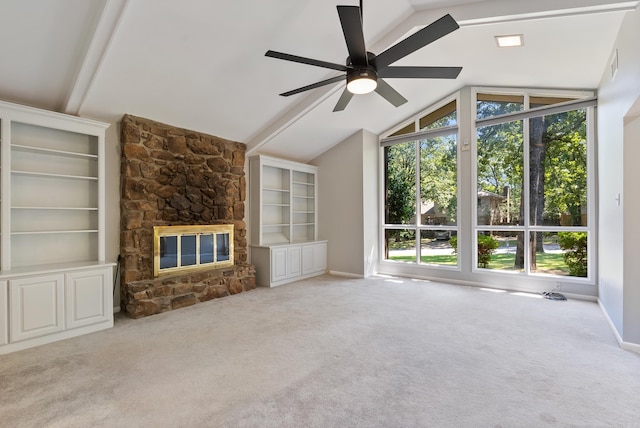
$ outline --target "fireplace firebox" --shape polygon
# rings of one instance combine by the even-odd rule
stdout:
[[[233,266],[233,233],[234,227],[232,223],[228,225],[204,225],[182,226],[154,226],[154,277],[181,272],[212,268],[222,268]]]

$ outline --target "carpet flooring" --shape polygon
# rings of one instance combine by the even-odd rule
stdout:
[[[324,276],[270,289],[259,289],[134,321],[119,315],[113,329],[38,347],[0,357],[0,427],[545,427],[584,426],[593,427],[640,427],[640,355],[619,348],[597,303],[576,300],[550,301],[535,296],[400,278],[354,279]]]

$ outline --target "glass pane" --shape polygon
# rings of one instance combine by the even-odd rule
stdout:
[[[586,232],[531,232],[530,236],[531,242],[531,249],[536,248],[532,253],[530,264],[530,270],[534,273],[538,273],[558,275],[578,277],[587,277],[587,268],[588,236]]]
[[[214,261],[213,252],[213,234],[201,234],[200,237],[200,264],[212,263]]]
[[[457,152],[455,135],[419,140],[420,158],[420,192],[421,196],[420,213],[420,224],[427,225],[455,225],[457,218]]]
[[[531,225],[587,226],[587,154],[586,131],[586,110],[575,110],[558,114],[534,118],[530,119],[530,219]]]
[[[385,232],[385,260],[389,260],[403,262],[416,263],[416,253],[415,230],[399,229],[395,230],[387,229]]]
[[[160,269],[164,269],[176,267],[178,266],[177,261],[177,236],[165,236],[160,238]]]
[[[181,266],[190,266],[196,264],[196,235],[182,235],[181,238]]]
[[[388,136],[390,137],[408,134],[416,132],[415,125],[414,121],[399,130]]]
[[[216,261],[220,262],[221,261],[228,261],[230,258],[229,234],[216,234]]]
[[[421,118],[420,117],[419,124],[420,130],[431,129],[457,125],[456,102],[455,100],[432,112]]]
[[[416,218],[416,142],[408,142],[385,147],[384,151],[385,161],[385,224],[415,224]]]
[[[558,97],[540,96],[530,96],[529,100],[530,108],[534,108],[539,107],[562,103],[575,100],[575,98]]]
[[[457,266],[457,238],[454,231],[446,230],[422,230],[420,233],[421,240],[420,253],[420,262],[428,264],[452,266]]]
[[[501,115],[513,112],[524,110],[524,95],[490,94],[477,94],[477,100],[476,104],[477,114],[477,119],[482,119]]]
[[[477,245],[477,267],[486,269],[523,272],[524,270],[524,232],[498,231],[488,232],[478,232]]]
[[[523,193],[523,121],[516,121],[478,128],[477,161],[477,181],[478,185],[477,200],[477,225],[523,225],[524,209],[521,198]]]

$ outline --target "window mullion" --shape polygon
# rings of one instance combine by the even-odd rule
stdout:
[[[420,247],[421,243],[420,238],[420,229],[419,229],[421,222],[421,190],[420,169],[421,165],[420,158],[420,141],[416,139],[415,144],[415,155],[416,175],[415,208],[416,212],[414,225],[415,229],[416,255],[416,263],[420,263],[420,253],[421,249]]]
[[[529,119],[522,119],[523,123],[523,189],[524,211],[523,222],[524,229],[523,233],[524,273],[528,275],[530,273],[531,253],[530,230],[529,228],[531,223],[530,214],[530,123]],[[530,103],[530,97],[528,93],[524,93],[524,111],[528,110]]]

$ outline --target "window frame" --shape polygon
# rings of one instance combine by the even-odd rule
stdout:
[[[455,266],[425,263],[421,261],[421,251],[420,242],[421,232],[427,230],[431,231],[440,230],[454,232],[459,236],[461,232],[461,215],[460,210],[461,202],[460,189],[462,184],[460,169],[461,138],[460,133],[460,125],[461,107],[460,92],[456,92],[414,115],[385,132],[379,137],[379,149],[381,154],[379,158],[380,182],[380,199],[379,258],[379,262],[395,265],[407,265],[454,271],[461,271],[460,253],[457,254],[457,262]],[[420,194],[420,140],[440,137],[454,135],[456,139],[456,187],[457,191],[456,206],[456,225],[421,225],[420,206],[421,201]],[[415,222],[411,224],[396,224],[386,223],[385,206],[385,173],[386,169],[384,151],[386,147],[407,142],[413,142],[415,146],[416,166]],[[386,230],[413,230],[415,234],[415,261],[410,263],[390,260],[385,258]],[[456,111],[456,125],[452,126],[430,129],[420,130],[420,120],[426,116],[444,107],[455,101]],[[405,129],[411,125],[414,127],[415,132],[392,136],[397,132]]]
[[[597,243],[596,180],[595,157],[596,152],[595,115],[596,99],[591,91],[553,90],[538,90],[471,87],[471,143],[472,169],[471,173],[472,189],[478,189],[478,127],[518,120],[523,120],[523,179],[527,184],[530,178],[529,163],[529,118],[559,113],[558,110],[569,111],[584,108],[586,112],[587,176],[587,226],[531,226],[529,205],[530,201],[529,186],[524,184],[524,198],[527,205],[522,226],[495,226],[478,224],[478,206],[477,197],[472,198],[470,209],[472,213],[472,274],[490,273],[497,275],[517,275],[523,277],[546,278],[556,282],[595,285],[597,273]],[[477,245],[477,235],[483,231],[523,232],[525,237],[525,248],[529,248],[530,232],[560,232],[564,231],[577,232],[586,232],[588,237],[587,248],[587,277],[577,277],[535,272],[531,272],[531,257],[529,251],[524,251],[524,271],[504,271],[478,268]],[[490,118],[477,120],[477,94],[504,95],[524,95],[524,110]],[[528,108],[531,97],[566,97],[575,98],[575,102],[560,103],[532,109]],[[541,114],[528,117],[532,112],[540,112]],[[569,106],[575,108],[561,110]]]

